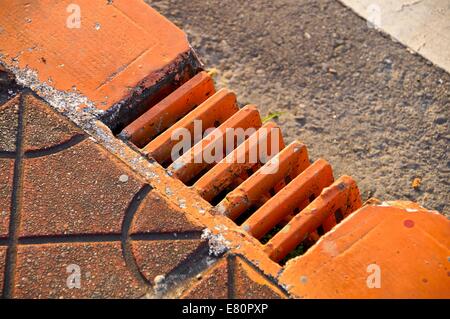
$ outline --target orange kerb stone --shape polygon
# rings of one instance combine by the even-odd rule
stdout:
[[[436,212],[430,212],[414,203],[404,202],[387,203],[394,206],[365,206],[352,214],[330,232],[326,234],[302,256],[288,261],[279,281],[290,286],[289,292],[297,297],[312,298],[450,298],[450,220]]]
[[[141,92],[154,85],[168,74],[178,72],[179,67],[191,52],[188,42],[184,33],[143,1],[133,0],[98,1],[84,0],[66,0],[62,1],[42,0],[15,0],[13,1],[2,1],[0,15],[3,30],[0,34],[0,42],[2,46],[2,61],[9,67],[16,66],[22,69],[27,68],[36,71],[40,82],[46,82],[58,90],[69,91],[76,87],[77,91],[96,104],[97,108],[105,110],[130,97],[136,89]]]

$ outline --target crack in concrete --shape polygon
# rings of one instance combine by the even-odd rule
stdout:
[[[406,8],[410,7],[415,6],[423,2],[423,0],[418,0],[414,1],[410,3],[408,3],[402,4],[399,10],[397,10],[397,12],[401,12]]]

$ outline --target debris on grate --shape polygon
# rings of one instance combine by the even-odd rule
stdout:
[[[224,238],[222,234],[213,234],[209,229],[205,229],[202,233],[201,238],[204,239],[208,241],[209,249],[209,255],[217,257],[222,255],[227,251],[229,250],[230,243]]]

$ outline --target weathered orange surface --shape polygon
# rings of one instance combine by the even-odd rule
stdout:
[[[212,78],[204,71],[199,73],[157,104],[153,106],[145,113],[123,130],[122,135],[125,138],[130,140],[139,147],[143,147],[159,134],[164,131],[178,120],[188,113],[194,108],[201,104],[215,92],[214,84]]]
[[[192,147],[196,138],[200,138],[203,136],[193,136],[198,133],[194,131],[195,126],[195,122],[200,123],[202,130],[199,134],[203,134],[205,130],[209,129],[221,124],[239,110],[237,103],[235,94],[227,89],[222,89],[215,94],[181,119],[171,127],[152,141],[143,149],[144,153],[148,154],[161,164],[166,163],[172,163],[172,158],[171,154],[174,146],[182,140],[182,136],[172,136],[183,129],[190,133],[191,143]]]
[[[242,228],[247,231],[256,238],[260,238],[282,221],[286,217],[293,213],[296,208],[300,210],[304,208],[304,203],[308,204],[310,198],[319,196],[322,189],[330,185],[333,181],[333,176],[331,167],[325,160],[318,160],[276,194],[275,196],[270,199],[242,224]]]
[[[331,217],[339,210],[343,218],[361,206],[361,201],[358,188],[355,181],[350,176],[342,176],[334,183],[329,187],[325,188],[320,195],[315,199],[303,210],[299,213],[280,231],[265,245],[265,250],[272,260],[278,261],[282,259],[321,225]]]
[[[221,152],[217,157],[224,157],[241,143],[235,135],[234,130],[239,128],[245,130],[252,128],[257,129],[262,125],[261,118],[256,106],[252,105],[248,105],[241,109],[228,119],[212,132],[174,162],[168,169],[175,177],[186,183],[187,183],[209,166],[217,164],[210,159],[216,151]],[[227,150],[229,144],[234,148]],[[227,133],[228,130],[233,130],[231,134]]]
[[[212,201],[218,194],[234,183],[239,185],[244,180],[248,177],[247,171],[261,166],[261,159],[258,151],[263,147],[269,150],[268,154],[276,155],[271,152],[272,140],[277,141],[276,145],[280,150],[284,148],[284,143],[282,135],[279,128],[274,122],[269,122],[265,124],[240,145],[237,148],[205,174],[194,184],[194,187],[203,198],[208,201]],[[255,158],[252,158],[252,154],[256,154]],[[277,131],[278,136],[275,136]]]
[[[135,0],[119,0],[111,1],[73,0],[58,1],[48,0],[1,0],[0,17],[2,29],[0,37],[2,60],[9,66],[14,66],[14,61],[18,61],[17,66],[21,68],[27,67],[38,72],[40,82],[46,82],[59,90],[69,91],[75,86],[77,91],[86,96],[99,108],[105,110],[132,94],[134,88],[139,85],[141,89],[150,87],[160,80],[175,67],[184,54],[190,50],[185,34],[174,25],[159,14],[143,1]],[[81,21],[80,28],[69,28],[73,19],[70,3],[80,7]]]
[[[450,221],[438,213],[425,210],[416,204],[404,202],[390,203],[399,206],[365,206],[347,218],[333,230],[325,235],[304,255],[288,262],[280,278],[280,282],[290,285],[289,291],[298,297],[313,298],[450,298]],[[380,267],[380,288],[368,288],[367,281],[372,282],[369,276],[375,272],[368,266],[374,264]]]
[[[305,145],[298,142],[293,142],[281,151],[269,162],[262,167],[267,169],[268,165],[272,165],[275,163],[278,167],[277,171],[272,174],[267,174],[261,169],[257,171],[234,190],[228,194],[218,205],[218,209],[221,213],[234,220],[253,205],[263,204],[262,199],[269,197],[271,189],[278,189],[286,185],[286,178],[293,179],[307,167],[309,166],[309,162],[308,153]]]

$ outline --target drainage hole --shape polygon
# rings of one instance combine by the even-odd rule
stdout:
[[[340,223],[344,218],[344,217],[340,209],[338,209],[334,214],[336,222],[336,224]]]

